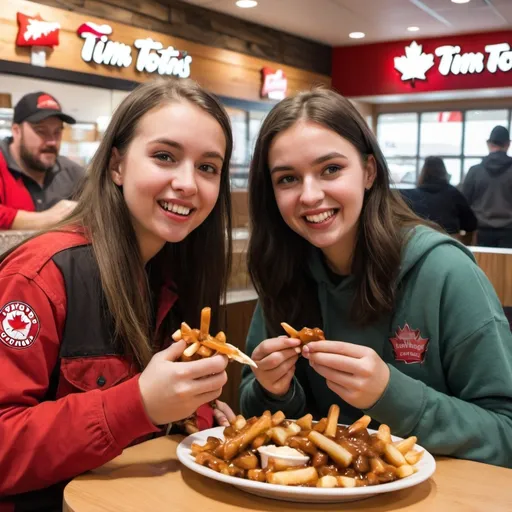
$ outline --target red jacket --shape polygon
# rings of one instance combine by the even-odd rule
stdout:
[[[29,192],[25,186],[22,177],[15,178],[9,170],[2,152],[0,150],[0,229],[10,229],[17,214],[18,210],[35,211],[34,202]]]
[[[112,346],[109,325],[104,323],[105,309],[100,296],[90,296],[97,293],[95,267],[88,242],[80,233],[46,233],[24,244],[7,257],[0,267],[0,497],[12,496],[9,500],[16,504],[20,494],[50,486],[102,465],[121,453],[124,448],[143,436],[161,431],[148,418],[143,405],[138,385],[139,375],[132,365]],[[156,315],[157,327],[170,310],[177,297],[169,287],[163,286],[160,293]],[[203,428],[212,426],[212,414],[207,415],[209,424],[201,423]],[[30,501],[41,500],[40,495],[30,493]]]

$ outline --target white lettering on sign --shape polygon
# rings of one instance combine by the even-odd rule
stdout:
[[[495,73],[499,71],[506,72],[512,70],[512,54],[511,47],[507,42],[485,46],[484,52],[462,52],[461,46],[453,45],[444,45],[436,48],[434,53],[438,58],[438,72],[444,76],[464,74],[478,74],[486,70],[491,73]],[[426,72],[433,66],[419,66],[429,58],[432,63],[435,55],[422,52],[422,47],[414,41],[405,50],[405,55],[394,58],[395,69],[402,73],[401,79],[405,81],[409,80],[426,79]]]
[[[87,62],[128,68],[133,63],[132,46],[112,40],[108,37],[112,32],[112,28],[107,25],[98,25],[90,21],[81,25],[77,31],[78,35],[84,39],[81,55],[82,59]],[[192,57],[185,52],[177,50],[171,46],[164,48],[163,44],[150,38],[135,40],[133,45],[138,51],[135,67],[138,72],[156,73],[163,75],[172,75],[186,78],[190,76]]]

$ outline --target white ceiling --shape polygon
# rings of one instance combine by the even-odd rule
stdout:
[[[448,0],[258,0],[258,6],[250,9],[242,9],[237,7],[234,0],[185,0],[187,3],[226,13],[249,21],[334,46],[391,40],[439,36],[459,33],[504,30],[512,28],[512,0],[472,0],[466,4],[456,4]],[[354,31],[366,32],[366,39],[354,40],[349,38],[348,34]],[[413,33],[407,31],[408,26],[419,26],[421,31]]]

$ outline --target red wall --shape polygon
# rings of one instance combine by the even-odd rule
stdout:
[[[498,69],[494,74],[485,69],[480,74],[452,75],[443,76],[438,70],[440,58],[434,55],[434,66],[426,73],[426,80],[415,80],[415,87],[412,86],[410,81],[401,81],[401,73],[394,68],[394,58],[405,55],[405,48],[414,40],[423,47],[423,52],[435,54],[435,48],[445,45],[461,46],[461,53],[474,52],[484,53],[486,63],[488,55],[485,51],[485,46],[490,44],[505,43],[512,45],[512,31],[458,35],[448,37],[424,39],[416,37],[407,40],[354,46],[333,48],[332,86],[346,96],[352,97],[452,90],[489,88],[512,87],[512,71],[504,72]]]

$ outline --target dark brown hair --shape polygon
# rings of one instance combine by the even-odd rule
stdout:
[[[229,166],[233,143],[229,117],[220,102],[193,81],[162,78],[139,85],[117,108],[88,169],[88,175],[75,212],[53,230],[64,230],[70,225],[81,227],[90,240],[101,278],[102,287],[111,317],[114,323],[116,340],[121,343],[127,356],[132,358],[140,368],[144,368],[155,350],[161,346],[179,320],[195,326],[199,321],[201,307],[212,306],[212,331],[218,327],[218,311],[221,299],[225,297],[232,253]],[[167,271],[177,288],[179,319],[171,319],[171,314],[164,320],[162,329],[156,334],[152,325],[151,298],[157,291],[148,280],[127,206],[121,189],[111,179],[109,163],[114,148],[124,155],[137,133],[137,128],[142,117],[152,110],[173,102],[189,102],[211,115],[220,124],[226,139],[226,149],[221,175],[219,197],[212,211],[202,224],[179,243],[167,243],[155,259],[159,264],[160,273],[156,283],[157,288],[162,284],[163,272]]]
[[[443,160],[442,158],[435,156],[426,157],[418,179],[418,186],[432,184],[440,184],[449,183],[450,179]]]
[[[311,245],[287,226],[280,214],[275,198],[268,163],[270,145],[275,137],[301,119],[313,121],[335,132],[350,142],[358,151],[364,164],[372,155],[376,164],[376,177],[372,187],[365,195],[352,262],[351,273],[355,275],[357,286],[351,309],[351,318],[359,324],[366,325],[378,319],[380,315],[393,310],[396,293],[396,280],[406,237],[404,227],[423,223],[404,203],[396,191],[391,190],[388,167],[374,135],[350,101],[331,90],[317,89],[309,92],[303,92],[282,101],[274,107],[263,122],[256,144],[249,177],[249,207],[251,222],[251,235],[248,251],[249,272],[259,296],[271,335],[280,332],[279,323],[285,321],[297,326],[315,326],[320,322],[316,288],[308,269],[308,262]]]

